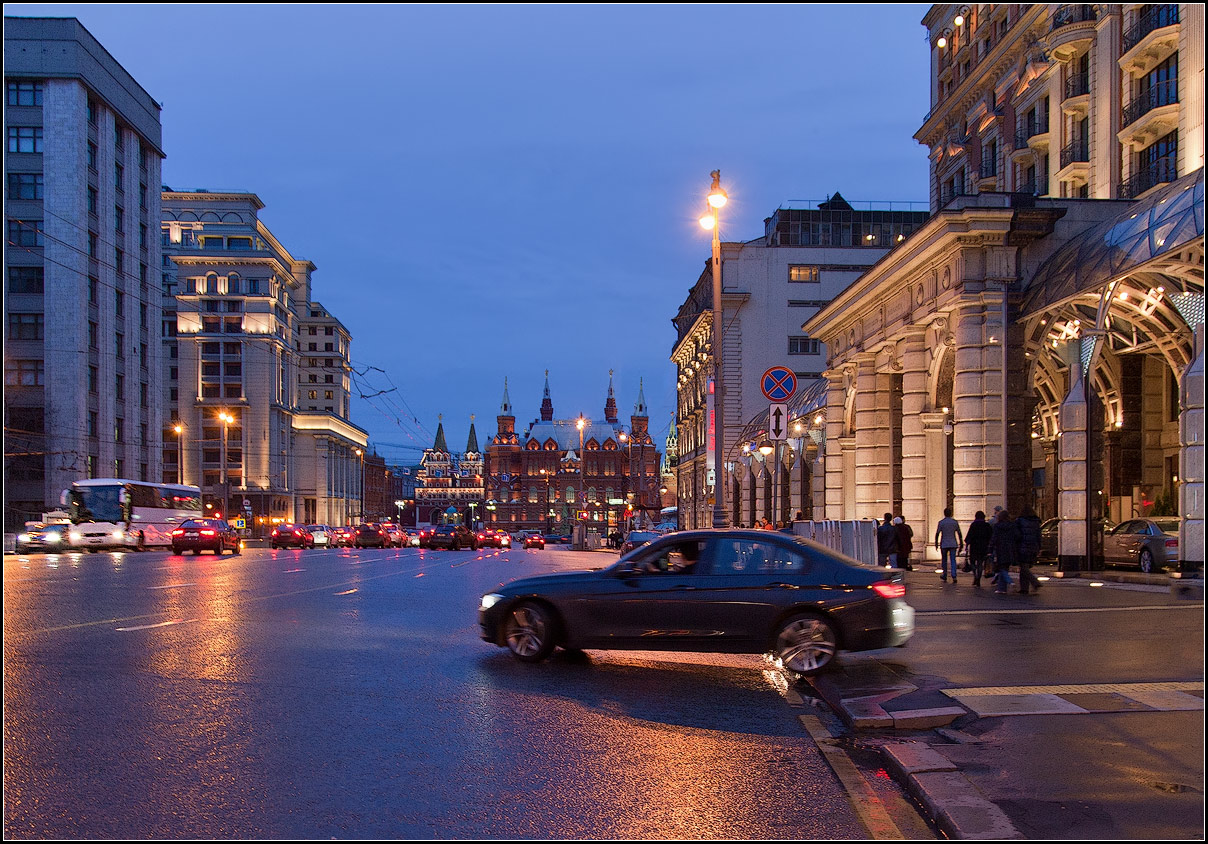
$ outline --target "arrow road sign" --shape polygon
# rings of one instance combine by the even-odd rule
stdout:
[[[796,389],[796,376],[792,371],[783,366],[775,366],[768,369],[761,378],[761,389],[766,398],[773,402],[786,402],[794,393]]]
[[[768,435],[774,441],[783,441],[788,439],[788,428],[789,416],[787,404],[783,403],[773,403],[770,405]]]

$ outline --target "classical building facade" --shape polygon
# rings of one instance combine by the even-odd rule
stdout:
[[[611,373],[601,421],[585,418],[555,419],[547,372],[539,418],[533,420],[522,434],[517,432],[506,381],[495,433],[486,452],[487,525],[501,527],[510,531],[528,529],[567,535],[577,520],[585,522],[590,532],[605,535],[613,528],[624,529],[635,519],[644,524],[657,522],[661,501],[660,454],[650,436],[648,410],[641,384],[628,429],[619,421]]]
[[[239,192],[175,191],[162,192],[163,357],[167,374],[165,396],[172,413],[165,424],[164,479],[201,486],[204,495],[230,497],[232,510],[250,511],[256,532],[282,521],[334,524],[350,524],[362,515],[363,456],[368,438],[348,417],[349,336],[342,324],[311,298],[312,262],[294,257],[257,216],[264,205],[255,194]]]
[[[832,518],[875,518],[891,510],[928,535],[948,505],[962,524],[1001,503],[1014,513],[1027,506],[1059,521],[1059,552],[1063,569],[1100,565],[1100,517],[1120,522],[1164,508],[1183,517],[1178,556],[1188,566],[1203,563],[1203,320],[1204,10],[1202,5],[1012,5],[934,5],[923,20],[932,42],[932,110],[916,136],[930,151],[934,218],[801,327],[828,344],[824,516]]]
[[[416,525],[464,524],[473,526],[484,519],[485,506],[484,493],[484,457],[479,448],[476,432],[472,416],[465,450],[459,454],[449,451],[443,427],[443,419],[439,420],[433,447],[425,450],[416,477],[414,513]]]
[[[818,337],[802,332],[802,324],[929,218],[927,210],[855,209],[838,194],[812,208],[779,208],[765,221],[765,236],[745,243],[730,242],[721,244],[722,271],[724,424],[723,429],[727,515],[730,524],[751,524],[756,517],[783,519],[792,505],[791,496],[778,496],[773,513],[772,489],[775,458],[769,462],[756,452],[742,450],[744,430],[765,426],[770,404],[760,388],[761,375],[772,366],[783,366],[794,372],[801,391],[822,380],[828,352]],[[708,409],[714,362],[712,350],[712,265],[709,261],[675,316],[676,340],[670,358],[677,368],[677,486],[680,524],[687,529],[712,526],[712,488],[706,467],[710,460]],[[783,449],[778,453],[789,477],[800,476],[808,455],[800,451]]]
[[[159,105],[75,18],[5,18],[6,213],[8,233],[5,254],[5,531],[58,505],[60,491],[84,476],[159,481],[163,417],[161,348],[154,335],[162,314],[155,276],[161,260],[158,236],[162,149]]]

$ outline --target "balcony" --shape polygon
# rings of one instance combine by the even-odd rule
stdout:
[[[1064,147],[1060,154],[1060,165],[1063,169],[1075,163],[1089,163],[1089,146],[1086,139],[1077,139]]]
[[[1180,28],[1177,4],[1164,4],[1147,8],[1124,34],[1124,53],[1119,60],[1120,67],[1129,73],[1139,76],[1147,73],[1178,47]]]
[[[977,179],[976,186],[979,191],[994,191],[997,187],[997,178],[998,174],[997,159],[984,159],[977,171]]]
[[[1168,79],[1137,95],[1123,110],[1122,129],[1117,136],[1122,144],[1131,145],[1134,150],[1144,148],[1155,140],[1176,129],[1178,125],[1179,109],[1178,79]]]
[[[1145,166],[1122,183],[1120,191],[1121,198],[1130,199],[1135,199],[1160,184],[1175,181],[1178,177],[1176,157],[1173,153],[1156,160]]]
[[[1071,4],[1059,7],[1053,15],[1047,42],[1053,58],[1060,62],[1067,62],[1083,52],[1093,41],[1095,36],[1097,16],[1094,4]]]

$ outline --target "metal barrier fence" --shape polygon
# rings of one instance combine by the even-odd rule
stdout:
[[[793,531],[795,535],[803,536],[869,565],[877,565],[876,521],[869,519],[864,520],[843,520],[797,521],[793,522]]]

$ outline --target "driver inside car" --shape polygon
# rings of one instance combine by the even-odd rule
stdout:
[[[658,574],[662,573],[685,574],[692,572],[700,556],[700,546],[699,542],[694,541],[672,546],[663,553],[655,557],[648,558],[643,565],[642,570],[648,573]]]

